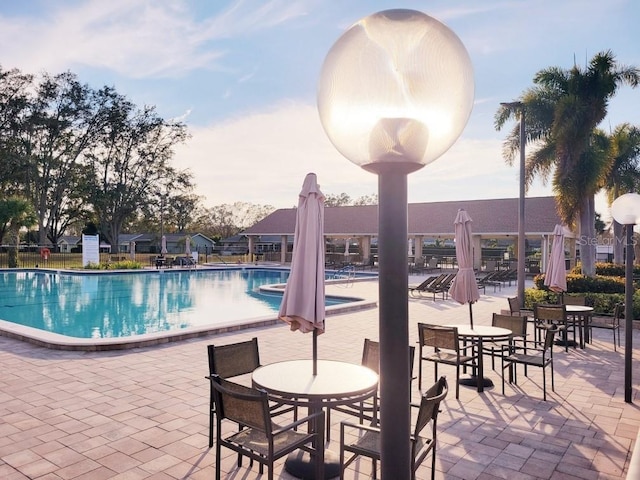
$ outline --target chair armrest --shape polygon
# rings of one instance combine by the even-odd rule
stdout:
[[[460,351],[465,351],[469,349],[470,348],[476,347],[480,344],[476,341],[471,341],[473,342],[468,342],[467,345],[464,346],[459,348]]]
[[[341,424],[341,431],[344,431],[344,428],[347,427],[359,430],[375,432],[380,433],[380,428],[378,427],[360,424],[356,424],[346,421],[342,421]]]
[[[272,431],[274,436],[280,434],[284,432],[292,429],[302,424],[306,423],[315,418],[319,418],[319,425],[324,425],[325,413],[322,409],[321,411],[315,413],[307,416],[303,418],[299,418],[298,420],[294,422],[284,426],[280,426]]]

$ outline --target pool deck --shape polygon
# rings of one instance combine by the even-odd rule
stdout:
[[[294,358],[310,358],[312,336],[290,331],[282,323],[125,351],[87,352],[53,350],[0,336],[0,477],[4,480],[31,479],[121,479],[215,479],[215,451],[208,449],[207,435],[209,386],[204,377],[207,373],[206,344],[230,343],[258,336],[262,364]],[[548,388],[548,401],[542,401],[541,372],[530,368],[528,379],[520,374],[518,386],[508,385],[502,396],[500,375],[486,366],[485,373],[497,385],[479,394],[474,388],[460,387],[460,399],[456,401],[453,387],[443,404],[439,424],[436,478],[449,480],[534,479],[625,479],[640,424],[639,364],[640,331],[634,329],[634,404],[624,403],[624,346],[614,353],[611,332],[595,329],[593,341],[585,350],[554,347],[555,393]],[[364,337],[378,339],[378,308],[328,316],[326,333],[318,337],[319,357],[359,363]],[[417,341],[417,323],[467,323],[468,307],[449,300],[409,300],[411,343]],[[491,314],[508,308],[506,298],[515,294],[515,285],[495,292],[490,288],[473,307],[475,325],[490,325]],[[378,287],[376,281],[327,286],[327,292],[376,300]],[[235,468],[235,456],[223,449],[223,478],[246,479],[261,478],[256,467]],[[370,479],[371,462],[359,461],[348,470],[347,479]],[[337,451],[339,413],[332,414],[332,449]],[[429,460],[418,471],[417,479],[430,479]],[[456,371],[444,365],[440,370],[451,382]],[[291,479],[278,462],[275,478]],[[433,366],[426,366],[426,384],[433,378]],[[417,382],[413,382],[413,396],[417,398]],[[412,276],[410,284],[422,280]]]

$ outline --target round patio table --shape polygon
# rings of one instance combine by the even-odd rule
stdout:
[[[572,315],[574,322],[579,322],[578,328],[582,328],[582,332],[580,346],[583,350],[585,348],[585,344],[590,342],[589,328],[590,320],[594,310],[594,308],[590,306],[580,305],[569,305],[565,305],[565,309],[568,315]]]
[[[272,396],[278,397],[278,401],[308,408],[309,414],[315,413],[326,407],[355,403],[375,396],[378,388],[378,374],[364,366],[345,362],[328,360],[317,360],[317,375],[313,376],[313,360],[308,359],[277,362],[259,367],[252,374],[252,382],[255,387],[264,389]],[[314,470],[309,453],[301,451],[295,451],[286,459],[285,468],[290,474],[302,478],[312,478]],[[339,458],[334,452],[325,451],[325,479],[336,477],[340,474]]]
[[[469,324],[450,324],[444,326],[451,327],[457,327],[459,337],[463,339],[473,340],[477,341],[478,349],[477,375],[468,379],[461,379],[459,383],[462,385],[471,386],[476,385],[478,392],[483,392],[485,387],[490,387],[494,385],[492,380],[484,377],[483,356],[483,340],[507,340],[513,336],[511,330],[505,328],[490,326],[479,326],[477,325],[472,328]]]

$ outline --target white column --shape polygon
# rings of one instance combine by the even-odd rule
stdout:
[[[281,258],[280,263],[282,264],[286,264],[286,258],[288,242],[287,241],[287,235],[282,235],[281,238]]]
[[[479,271],[481,269],[482,263],[481,240],[481,235],[472,235],[472,240],[473,262],[473,268]]]

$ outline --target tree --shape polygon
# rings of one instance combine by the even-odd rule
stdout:
[[[609,205],[620,195],[637,191],[640,184],[640,172],[639,168],[640,156],[640,129],[627,123],[616,127],[609,137],[609,151],[610,171],[603,184]],[[614,263],[624,264],[624,255],[623,226],[613,219],[614,255]]]
[[[20,132],[22,150],[20,154],[24,156],[27,176],[24,183],[25,193],[31,200],[38,216],[39,243],[44,244],[48,240],[55,244],[63,234],[70,222],[77,220],[84,211],[82,199],[77,196],[80,190],[80,167],[79,160],[87,148],[94,144],[102,121],[101,106],[88,86],[80,83],[75,75],[69,72],[53,76],[45,74],[37,87],[36,95],[29,104],[29,111]]]
[[[595,129],[606,116],[609,102],[621,85],[637,86],[640,79],[640,71],[635,67],[618,65],[612,52],[606,50],[595,55],[584,70],[576,65],[568,71],[555,66],[539,71],[534,78],[534,86],[526,90],[518,100],[522,103],[526,116],[526,141],[535,145],[527,156],[525,180],[528,186],[537,175],[545,181],[551,176],[559,214],[565,224],[573,226],[577,223],[580,229],[579,247],[583,274],[591,275],[595,274],[595,193],[600,189],[609,166],[606,155],[606,146],[595,134]],[[519,130],[517,124],[505,140],[504,154],[508,163],[512,164],[519,147]],[[520,114],[520,107],[513,104],[505,104],[496,112],[495,125],[499,131],[506,122]]]
[[[24,191],[24,181],[23,174],[26,169],[24,156],[20,155],[20,142],[19,133],[23,125],[29,103],[30,91],[33,79],[32,75],[26,75],[15,69],[4,71],[0,67],[0,161],[2,165],[0,169],[0,194],[9,195],[15,195]]]
[[[267,205],[257,205],[245,202],[236,202],[233,204],[224,204],[205,209],[196,217],[191,229],[198,230],[207,236],[212,239],[221,239],[230,237],[239,233],[261,220],[275,210],[273,206]]]
[[[372,194],[359,197],[357,199],[353,199],[346,193],[336,194],[329,194],[325,195],[325,206],[330,207],[345,206],[349,206],[378,205],[378,198],[377,194]]]
[[[18,268],[19,232],[21,227],[29,227],[36,223],[37,219],[28,200],[18,197],[11,197],[0,201],[0,244],[5,234],[8,234],[9,239],[8,243],[12,246],[8,250],[8,264],[9,268]]]
[[[326,194],[324,203],[326,207],[334,207],[350,205],[352,204],[352,200],[350,196],[346,193],[342,193],[337,195],[335,194]]]
[[[186,126],[180,122],[166,121],[157,115],[154,107],[146,106],[140,110],[123,96],[118,94],[112,89],[106,87],[98,93],[110,104],[106,112],[107,119],[100,133],[100,140],[86,156],[85,182],[87,189],[85,193],[96,215],[100,220],[100,229],[110,243],[116,246],[123,223],[135,217],[135,213],[154,203],[161,185],[171,185],[187,174],[176,170],[170,166],[169,162],[173,154],[173,146],[187,138]]]

